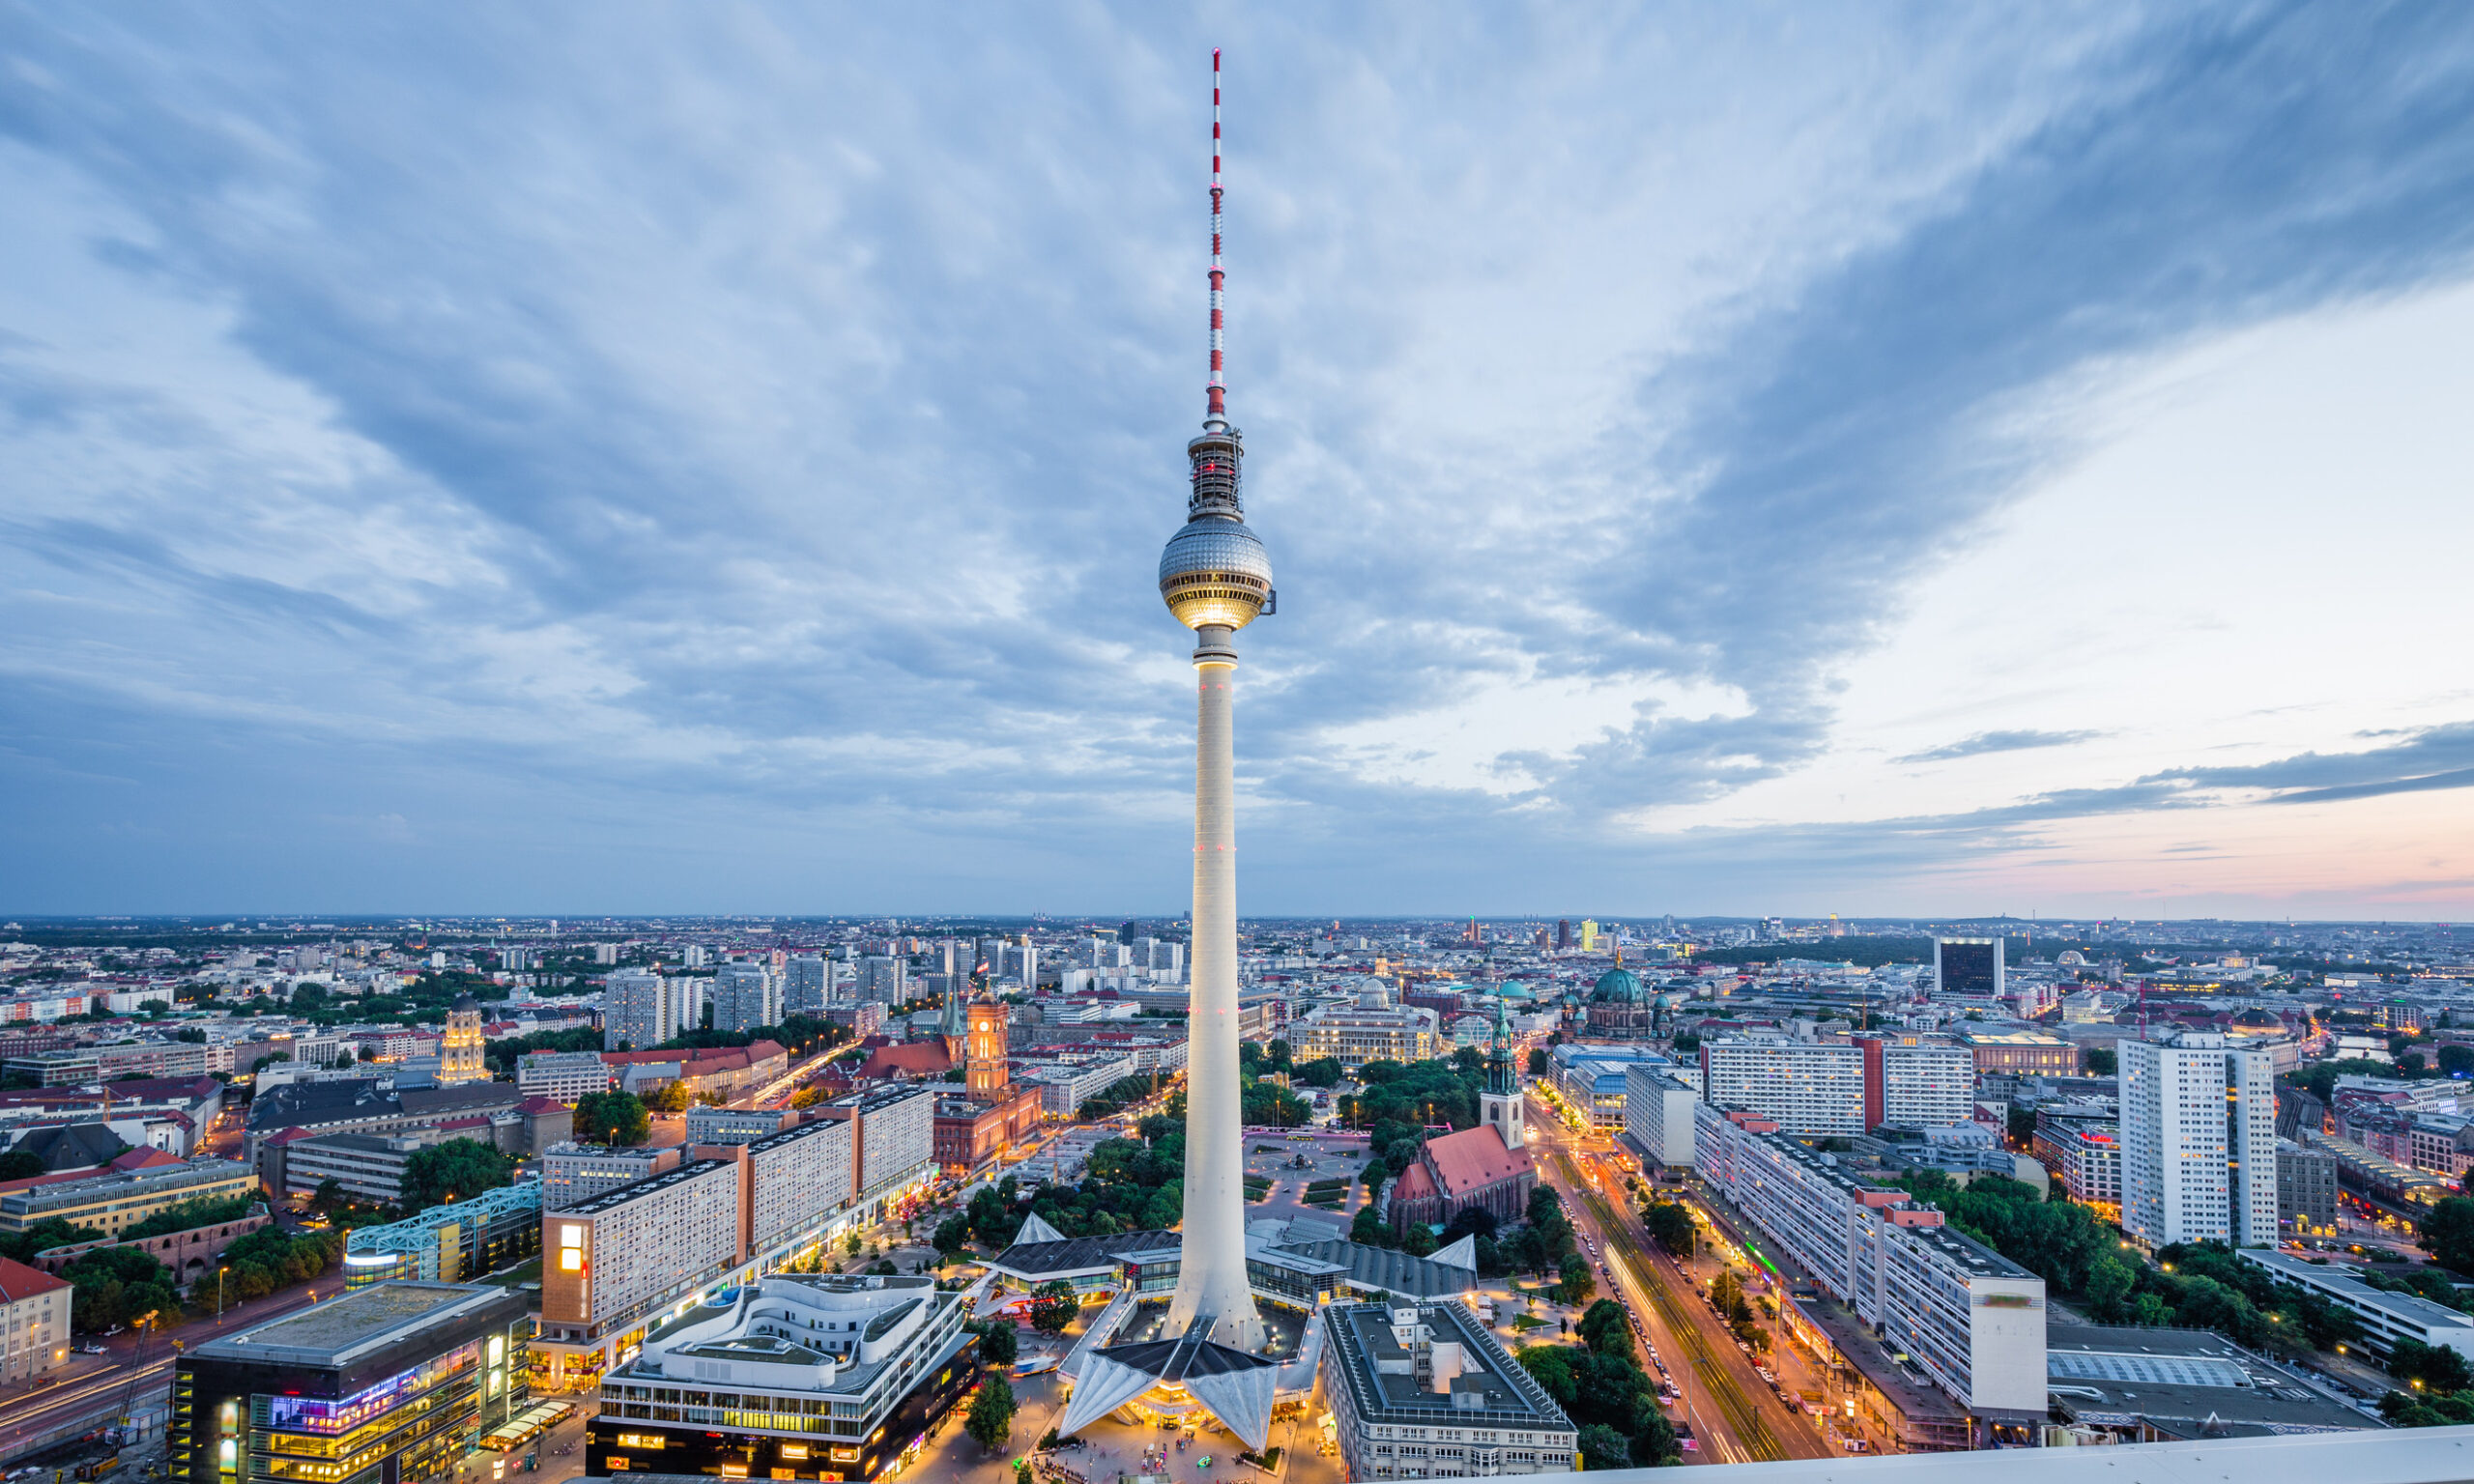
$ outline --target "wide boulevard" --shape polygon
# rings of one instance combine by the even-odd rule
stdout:
[[[1809,1420],[1778,1400],[1677,1264],[1649,1241],[1620,1186],[1606,1194],[1583,1173],[1590,1141],[1532,1099],[1540,1176],[1560,1190],[1577,1233],[1597,1243],[1604,1269],[1597,1275],[1602,1289],[1609,1287],[1631,1310],[1683,1396],[1680,1409],[1699,1445],[1685,1457],[1692,1462],[1736,1463],[1828,1457],[1834,1450]]]

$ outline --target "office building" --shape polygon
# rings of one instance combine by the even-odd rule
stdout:
[[[2449,1348],[2474,1363],[2474,1317],[2415,1294],[2373,1289],[2349,1267],[2319,1264],[2290,1253],[2269,1247],[2241,1249],[2236,1256],[2269,1270],[2277,1279],[2313,1293],[2352,1314],[2362,1324],[2362,1347],[2384,1360],[2400,1340],[2409,1339],[2433,1348]]]
[[[638,1356],[601,1378],[599,1413],[589,1426],[585,1469],[592,1478],[644,1473],[692,1477],[870,1480],[886,1476],[933,1421],[952,1408],[978,1380],[977,1337],[964,1329],[964,1297],[936,1291],[933,1277],[773,1273],[729,1303],[696,1307],[648,1333]]]
[[[1327,1339],[1320,1363],[1322,1392],[1330,1406],[1347,1476],[1351,1480],[1448,1478],[1574,1471],[1582,1468],[1576,1425],[1460,1301],[1419,1303],[1339,1303],[1323,1309]]]
[[[794,1125],[798,1116],[792,1112],[698,1104],[684,1114],[684,1146],[748,1144]]]
[[[2170,1041],[2124,1041],[2118,1043],[2123,1229],[2147,1246],[2213,1240],[2240,1246],[2273,1243],[2277,1229],[2275,1114],[2272,1061],[2266,1050],[2229,1043],[2222,1035],[2183,1032]]]
[[[2080,1051],[2074,1043],[2041,1031],[2021,1029],[1999,1030],[1978,1030],[1962,1027],[1953,1031],[1957,1042],[1972,1053],[1974,1070],[1978,1075],[2005,1075],[2017,1077],[2073,1077],[2080,1073]]]
[[[648,969],[636,968],[618,971],[608,976],[604,985],[604,1048],[611,1051],[649,1049],[673,1039],[681,1027],[675,986],[677,983]]]
[[[1039,1088],[1043,1114],[1052,1119],[1074,1119],[1082,1105],[1120,1081],[1137,1074],[1134,1058],[1118,1052],[1063,1056],[1025,1065],[1023,1081]]]
[[[1999,998],[2005,989],[2004,946],[2003,938],[1937,937],[1935,941],[1935,984],[1942,994]]]
[[[394,1134],[333,1133],[288,1141],[283,1150],[284,1184],[279,1195],[309,1196],[330,1180],[355,1201],[392,1205],[403,1200],[403,1180],[412,1157],[442,1140],[427,1133]],[[480,1142],[488,1143],[486,1128]]]
[[[170,1477],[192,1484],[245,1484],[264,1480],[414,1481],[453,1474],[477,1440],[521,1413],[528,1403],[525,1345],[532,1325],[522,1292],[495,1286],[393,1281],[366,1287],[230,1334],[195,1341],[176,1361],[167,1467]]]
[[[779,981],[766,967],[750,961],[725,964],[715,973],[709,989],[713,1030],[747,1033],[778,1024],[780,1017],[778,1004]]]
[[[1625,1138],[1643,1158],[1654,1166],[1682,1169],[1694,1165],[1694,1105],[1699,1099],[1699,1093],[1673,1075],[1671,1070],[1641,1064],[1625,1070]]]
[[[1369,1061],[1413,1062],[1434,1058],[1444,1045],[1437,1013],[1430,1009],[1395,1005],[1388,990],[1371,981],[1350,1003],[1312,1010],[1290,1028],[1294,1058],[1298,1064],[1328,1058],[1338,1061],[1345,1073],[1353,1074]]]
[[[1672,1072],[1674,1065],[1665,1055],[1644,1046],[1621,1046],[1592,1043],[1568,1043],[1553,1048],[1546,1086],[1564,1099],[1566,1106],[1582,1116],[1593,1127],[1619,1131],[1624,1126],[1628,1071],[1639,1065]]]
[[[551,1146],[542,1156],[540,1207],[550,1212],[570,1209],[611,1191],[675,1167],[682,1161],[681,1147],[641,1148],[566,1142]]]
[[[2290,1140],[2277,1140],[2277,1188],[2280,1224],[2297,1231],[2335,1231],[2339,1210],[2339,1161],[2324,1149],[2307,1147]]]
[[[71,1317],[72,1287],[68,1281],[11,1259],[0,1258],[0,1324],[5,1324],[6,1350],[0,1353],[0,1384],[24,1384],[67,1363],[71,1354]]]
[[[258,1179],[248,1165],[232,1160],[208,1158],[162,1165],[148,1164],[68,1180],[59,1180],[0,1193],[0,1232],[18,1233],[54,1218],[113,1238],[158,1213],[191,1200],[222,1200],[258,1194]]]
[[[526,1053],[519,1057],[516,1077],[516,1091],[526,1097],[543,1096],[570,1105],[584,1097],[608,1091],[612,1082],[611,1070],[598,1053],[589,1051]]]

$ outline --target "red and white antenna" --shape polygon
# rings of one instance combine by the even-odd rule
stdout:
[[[1207,388],[1207,426],[1225,427],[1223,362],[1223,300],[1224,271],[1222,262],[1222,210],[1223,206],[1221,96],[1221,51],[1215,47],[1212,60],[1213,70],[1211,205],[1211,259],[1209,271],[1210,329],[1210,377]]]

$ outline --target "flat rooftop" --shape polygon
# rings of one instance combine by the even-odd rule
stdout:
[[[554,1214],[566,1217],[599,1213],[642,1197],[705,1175],[716,1169],[729,1167],[727,1160],[700,1159],[688,1161],[671,1169],[605,1190],[579,1204],[563,1209]]]
[[[237,1361],[340,1366],[357,1354],[508,1298],[511,1291],[494,1286],[398,1281],[375,1284],[192,1348],[191,1356]]]
[[[1351,1390],[1364,1423],[1522,1428],[1544,1431],[1570,1431],[1575,1425],[1460,1303],[1410,1305],[1437,1342],[1459,1345],[1461,1369],[1440,1391],[1415,1378],[1412,1354],[1395,1336],[1393,1325],[1395,1306],[1387,1303],[1333,1305],[1324,1310],[1329,1330],[1328,1359]]]
[[[2167,1432],[2197,1434],[2204,1426],[2215,1436],[2280,1436],[2385,1429],[2384,1422],[2302,1383],[2210,1331],[2148,1327],[2049,1324],[2046,1337],[2050,1399],[2074,1420],[2120,1427],[2142,1419]]]

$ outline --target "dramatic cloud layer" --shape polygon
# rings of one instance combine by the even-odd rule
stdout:
[[[1150,570],[1181,509],[1181,446],[1199,414],[1205,67],[1229,49],[1232,404],[1250,435],[1249,506],[1280,572],[1281,612],[1245,636],[1240,716],[1249,910],[2425,910],[2474,900],[2443,822],[2472,822],[2474,697],[2453,681],[2313,663],[2240,673],[2194,635],[2268,632],[2220,533],[2261,529],[2303,551],[2356,523],[2457,519],[2427,485],[2463,447],[2436,417],[2372,435],[2343,396],[2413,406],[2403,367],[2452,345],[2474,240],[2474,24],[2445,8],[1571,14],[1418,9],[1239,19],[1216,35],[1139,8],[995,13],[942,26],[885,13],[615,6],[599,12],[0,11],[0,761],[11,796],[7,910],[1149,910],[1183,907],[1192,678]],[[2410,652],[2474,600],[2423,592],[2409,630],[2363,570],[2289,599],[2367,655]],[[2269,497],[2152,471],[2298,437],[2347,471]],[[2282,392],[2244,367],[2320,364],[2298,336],[2375,337],[2361,373]],[[2149,560],[2193,609],[2163,627],[2094,592]],[[2135,709],[2052,679],[2094,655]],[[1949,612],[1984,562],[2004,568],[1990,610]],[[2074,524],[2141,479],[2134,520]],[[2049,519],[2070,535],[2029,553],[2016,533]],[[2371,801],[2426,793],[2423,824]]]

